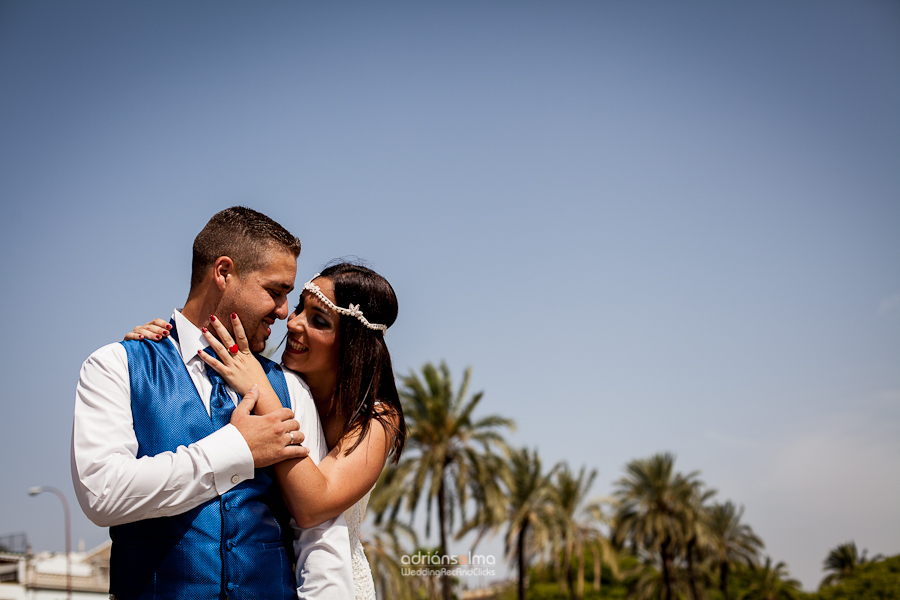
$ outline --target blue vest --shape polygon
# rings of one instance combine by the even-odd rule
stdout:
[[[242,482],[221,496],[212,499],[180,515],[143,520],[111,527],[110,593],[120,600],[218,600],[226,596],[233,600],[296,600],[296,589],[293,572],[289,518],[272,471],[256,469],[254,479]],[[195,442],[214,432],[212,422],[176,348],[169,342],[151,343],[130,341],[122,342],[127,352],[134,428],[139,446],[137,457],[157,455]],[[262,357],[258,357],[283,405],[290,408],[287,386],[281,367]]]

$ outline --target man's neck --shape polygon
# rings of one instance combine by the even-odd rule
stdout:
[[[209,327],[209,316],[215,314],[218,304],[218,294],[215,298],[211,294],[200,293],[189,296],[181,312],[183,316],[198,328]]]

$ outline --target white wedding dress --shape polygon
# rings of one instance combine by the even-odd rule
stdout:
[[[365,555],[360,539],[360,529],[365,517],[367,504],[372,491],[371,489],[355,504],[344,513],[349,533],[355,594],[355,600],[375,600],[376,596],[373,578],[370,566]]]
[[[295,573],[298,585],[297,592],[298,600],[376,600],[374,581],[360,538],[360,529],[365,517],[366,509],[371,491],[338,517],[315,527],[300,529],[292,518],[291,522],[295,535],[294,548],[297,561]]]

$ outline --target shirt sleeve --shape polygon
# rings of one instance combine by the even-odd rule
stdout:
[[[239,483],[254,476],[253,458],[248,446],[237,429],[230,424],[189,446],[179,446],[176,451],[137,458],[138,445],[133,426],[126,350],[116,342],[100,349],[84,361],[77,386],[71,452],[72,477],[77,499],[87,517],[99,526],[105,527],[152,518],[181,514],[230,489]]]

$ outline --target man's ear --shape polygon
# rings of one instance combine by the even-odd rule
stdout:
[[[236,275],[234,264],[231,258],[224,256],[220,256],[215,262],[213,266],[213,276],[217,286],[220,291],[224,291],[229,277],[235,277]]]

